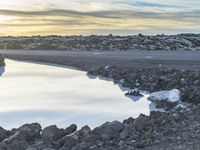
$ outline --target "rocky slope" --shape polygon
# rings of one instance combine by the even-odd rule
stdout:
[[[5,48],[10,49],[31,49],[62,50],[200,50],[200,34],[190,34],[168,35],[145,36],[141,34],[133,36],[115,36],[111,35],[105,36],[98,36],[94,35],[88,36],[48,36],[44,37],[40,36],[28,37],[0,37],[0,48],[3,49]]]

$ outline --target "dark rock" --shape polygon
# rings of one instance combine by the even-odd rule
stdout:
[[[137,131],[138,129],[138,131],[145,130],[147,128],[150,123],[149,117],[142,114],[136,119],[135,118],[134,125]]]
[[[124,128],[124,125],[121,123],[117,121],[113,121],[115,122],[108,122],[104,124],[99,127],[95,128],[92,132],[94,134],[98,135],[104,140],[111,140],[115,138],[118,138],[120,133]]]
[[[65,134],[67,134],[65,135],[70,134],[76,131],[77,129],[77,125],[73,124],[71,125],[65,129]]]
[[[56,128],[58,127],[56,125],[52,125],[52,126],[47,127],[42,130],[42,138],[47,139],[55,140],[59,140],[61,138],[66,135],[65,130],[63,129]]]
[[[130,124],[134,123],[135,119],[131,117],[123,121],[123,124]]]
[[[59,150],[71,150],[73,146],[77,143],[77,139],[76,141],[72,136],[67,136],[63,138],[60,140],[61,147],[62,146]]]
[[[7,138],[8,136],[8,131],[7,131],[1,127],[0,128],[0,142]]]
[[[5,66],[5,63],[4,58],[0,53],[0,66]]]
[[[12,141],[12,143],[8,143],[4,142],[0,143],[0,150],[26,150],[27,149],[29,145],[27,141],[23,140],[16,140]]]
[[[30,146],[27,148],[31,150],[33,149],[34,150],[36,149],[37,150],[41,150],[49,148],[50,149],[54,149],[54,147],[51,141],[44,140],[42,141],[38,141]]]
[[[4,140],[5,143],[12,143],[16,141],[20,141],[24,140],[30,142],[34,141],[36,138],[40,137],[41,128],[40,124],[36,123],[31,123],[33,124],[26,124],[22,126],[18,129],[17,130],[15,134]]]
[[[126,93],[124,94],[127,96],[143,96],[140,92],[139,90],[135,89],[130,91],[129,91]]]

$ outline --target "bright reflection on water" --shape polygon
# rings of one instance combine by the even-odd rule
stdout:
[[[6,68],[4,73],[0,80],[0,125],[8,129],[19,126],[26,123],[38,122],[42,124],[43,127],[54,124],[58,125],[60,127],[65,127],[75,122],[80,127],[87,124],[92,127],[98,126],[107,121],[112,121],[117,120],[121,121],[131,116],[136,117],[141,113],[148,115],[149,113],[149,102],[144,98],[136,102],[133,101],[129,98],[124,96],[124,92],[116,84],[115,86],[111,80],[110,82],[98,79],[90,79],[87,77],[85,72],[59,67],[38,64],[19,62],[8,60],[6,60]]]

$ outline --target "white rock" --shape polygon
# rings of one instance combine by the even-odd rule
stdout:
[[[148,96],[148,100],[152,101],[153,102],[162,101],[166,101],[174,103],[180,101],[180,94],[181,94],[180,90],[176,89],[174,89],[170,91],[162,91],[151,93],[149,97]]]
[[[105,65],[105,70],[109,69],[110,67],[108,64],[106,67]]]

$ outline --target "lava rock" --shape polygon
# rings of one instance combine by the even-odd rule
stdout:
[[[135,89],[130,91],[129,90],[126,94],[125,92],[125,96],[143,96],[140,92],[139,90]]]
[[[55,141],[61,138],[66,135],[66,133],[64,129],[60,129],[56,127],[58,126],[54,125],[53,125],[48,127],[47,127],[42,130],[42,138],[47,139],[55,140]]]
[[[108,122],[104,124],[99,127],[95,128],[92,133],[100,136],[102,138],[100,139],[107,140],[111,140],[115,138],[118,138],[120,133],[124,128],[124,125],[121,123],[117,121],[113,121],[115,122]]]
[[[8,136],[8,132],[4,129],[1,127],[0,128],[0,142],[7,138]]]
[[[69,127],[65,128],[65,134],[67,135],[72,133],[76,131],[77,129],[77,125],[75,124],[70,125]]]

